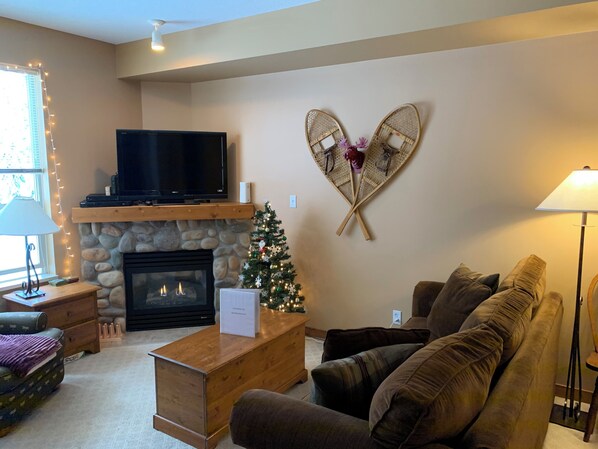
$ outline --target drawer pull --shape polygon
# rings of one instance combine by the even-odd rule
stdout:
[[[67,311],[67,317],[71,317],[73,316],[73,312],[71,311]]]

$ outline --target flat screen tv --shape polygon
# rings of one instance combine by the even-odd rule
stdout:
[[[226,133],[221,132],[136,130],[118,129],[116,135],[118,178],[118,196],[162,202],[174,202],[188,200],[226,199],[228,195],[227,180],[227,144]]]

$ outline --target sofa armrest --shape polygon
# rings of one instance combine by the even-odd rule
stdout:
[[[265,390],[249,390],[242,395],[233,408],[230,420],[230,430],[233,443],[248,449],[319,449],[342,448],[378,449],[382,448],[369,437],[369,422],[328,409],[317,405]]]
[[[421,281],[417,283],[414,289],[412,304],[412,317],[427,317],[429,314],[433,303],[444,286],[445,282],[429,281]]]
[[[5,312],[0,314],[0,334],[30,334],[39,332],[46,329],[48,320],[46,312]]]
[[[372,327],[354,329],[331,329],[327,331],[326,337],[323,345],[322,362],[344,358],[372,349],[379,347],[399,344],[412,343],[426,343],[429,338],[429,331],[426,329],[410,329],[394,328]]]

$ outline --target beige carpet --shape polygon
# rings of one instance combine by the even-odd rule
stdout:
[[[76,361],[66,365],[66,377],[59,390],[37,409],[11,433],[0,440],[1,449],[138,449],[187,449],[191,447],[152,428],[152,417],[155,407],[153,359],[146,353],[197,329],[185,330],[159,331],[128,333],[123,345],[104,346],[99,354],[87,355]],[[598,447],[598,437],[595,433],[590,443],[583,443],[581,433],[550,424],[544,449],[586,449]],[[318,364],[321,356],[322,342],[308,338],[306,342],[306,366],[310,369]],[[294,386],[287,394],[301,399],[309,395],[310,383]],[[217,449],[237,449],[228,436],[218,444]]]
[[[155,342],[102,348],[101,352],[95,355],[87,354],[79,360],[67,364],[65,368],[65,378],[58,391],[37,409],[12,432],[0,440],[0,448],[5,449],[137,449],[182,449],[190,446],[152,428],[152,417],[155,412],[154,375],[153,359],[147,353],[167,343]],[[320,362],[322,343],[309,337],[306,341],[306,367],[312,368]],[[309,383],[295,385],[287,394],[303,399],[309,395]],[[237,448],[227,437],[218,444],[217,449]],[[134,339],[138,340],[139,333],[135,333]]]

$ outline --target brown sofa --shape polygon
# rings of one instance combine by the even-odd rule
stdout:
[[[293,449],[402,448],[419,447],[427,449],[466,448],[529,449],[542,447],[552,406],[558,354],[558,342],[562,318],[562,297],[553,291],[544,295],[545,263],[533,255],[522,260],[502,282],[496,293],[477,295],[482,299],[453,334],[436,336],[393,371],[375,390],[369,411],[369,421],[322,406],[264,390],[251,390],[242,395],[232,410],[230,427],[233,443],[249,449]],[[421,282],[414,288],[413,317],[396,333],[387,329],[362,329],[364,338],[359,338],[359,330],[333,332],[324,349],[324,359],[333,359],[347,350],[368,351],[368,346],[400,344],[407,334],[411,345],[417,333],[428,335],[422,328],[432,327],[432,333],[439,331],[428,318],[431,314],[440,315],[443,327],[451,313],[434,305],[439,296],[446,300],[446,284],[433,282]],[[343,333],[348,337],[343,345]],[[439,392],[427,391],[439,387]],[[423,371],[424,378],[416,380]]]

